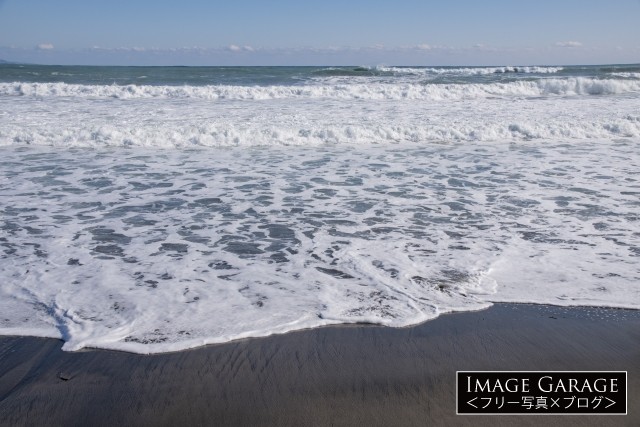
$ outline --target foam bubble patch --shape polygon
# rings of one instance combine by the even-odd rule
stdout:
[[[0,266],[0,333],[50,336],[65,339],[65,350],[97,347],[144,353],[163,352],[329,324],[367,322],[397,327],[419,323],[446,312],[481,309],[499,301],[640,308],[639,236],[638,229],[640,184],[636,172],[640,167],[637,140],[608,141],[500,143],[305,146],[159,150],[155,148],[103,149],[8,146],[0,148]]]

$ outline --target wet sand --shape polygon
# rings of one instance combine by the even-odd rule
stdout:
[[[364,325],[328,327],[199,348],[180,352],[148,356],[94,349],[72,353],[61,351],[60,340],[23,337],[0,337],[0,426],[82,425],[103,426],[125,425],[144,426],[206,425],[287,426],[512,426],[640,426],[640,311],[590,308],[566,308],[538,305],[498,304],[485,311],[449,314],[415,327],[398,329]],[[455,411],[455,372],[459,370],[628,370],[628,416],[456,416]]]

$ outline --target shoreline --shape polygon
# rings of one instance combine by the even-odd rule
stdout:
[[[175,352],[145,355],[111,350],[90,349],[64,353],[58,339],[9,336],[0,337],[0,425],[371,425],[590,425],[613,426],[640,425],[640,311],[629,309],[497,303],[485,310],[443,314],[435,319],[411,327],[395,328],[365,324],[334,325],[257,338],[250,338]],[[459,370],[628,370],[628,416],[455,416],[455,372]]]
[[[405,326],[391,326],[373,322],[362,321],[350,323],[332,323],[277,332],[273,332],[265,335],[253,335],[231,339],[227,341],[211,342],[181,349],[163,351],[143,352],[115,348],[87,346],[77,350],[61,350],[70,353],[77,353],[89,351],[99,351],[132,354],[143,356],[157,356],[191,351],[216,346],[222,346],[249,340],[267,339],[272,337],[327,328],[377,327],[403,330],[404,329],[418,328],[443,316],[457,315],[463,313],[474,313],[486,311],[497,305],[544,307],[554,308],[560,310],[583,310],[596,312],[600,310],[615,315],[617,310],[622,314],[626,312],[637,312],[640,316],[640,308],[632,308],[625,306],[612,306],[582,305],[568,306],[545,303],[523,302],[510,302],[499,301],[489,302],[491,306],[475,309],[471,309],[460,311],[449,311],[440,314],[436,317],[425,320],[418,323]],[[15,338],[52,340],[60,341],[64,346],[65,342],[63,338],[41,335],[36,332],[32,335],[13,332],[6,333],[0,330],[0,341],[4,338]]]

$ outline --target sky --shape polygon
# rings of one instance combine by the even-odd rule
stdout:
[[[534,1],[476,0],[339,0],[306,1],[302,0],[236,0],[232,1],[198,0],[169,1],[165,0],[0,0],[0,58],[8,61],[48,64],[107,65],[511,65],[640,63],[640,0],[538,0]]]

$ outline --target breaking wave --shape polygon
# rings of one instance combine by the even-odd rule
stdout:
[[[431,74],[440,75],[446,74],[471,76],[510,73],[537,74],[548,74],[557,73],[563,70],[563,67],[518,66],[501,66],[499,67],[482,67],[472,68],[468,67],[454,68],[425,68],[403,67],[377,67],[378,70],[400,74],[419,74],[427,75]]]
[[[45,145],[77,147],[146,147],[170,148],[193,147],[276,146],[280,145],[299,146],[309,146],[325,144],[353,144],[443,142],[488,141],[509,140],[513,141],[574,139],[578,140],[640,137],[640,116],[628,116],[619,118],[599,118],[589,121],[543,121],[534,119],[514,121],[509,119],[485,122],[446,122],[430,124],[401,125],[392,123],[364,124],[321,123],[305,126],[274,124],[260,122],[250,125],[214,121],[207,123],[186,122],[180,125],[155,122],[146,124],[141,120],[126,126],[115,124],[77,123],[73,126],[61,125],[56,129],[49,127],[32,127],[28,129],[10,126],[0,131],[0,145]]]
[[[248,100],[301,98],[368,99],[404,99],[449,100],[501,97],[577,96],[578,95],[609,95],[640,92],[640,80],[602,79],[575,77],[573,78],[550,78],[532,81],[518,81],[506,83],[476,84],[352,84],[289,86],[241,86],[221,85],[199,86],[105,85],[89,85],[58,83],[30,83],[22,82],[0,83],[0,96],[61,97],[104,98],[130,99],[135,98],[177,98],[215,100],[221,99]]]

